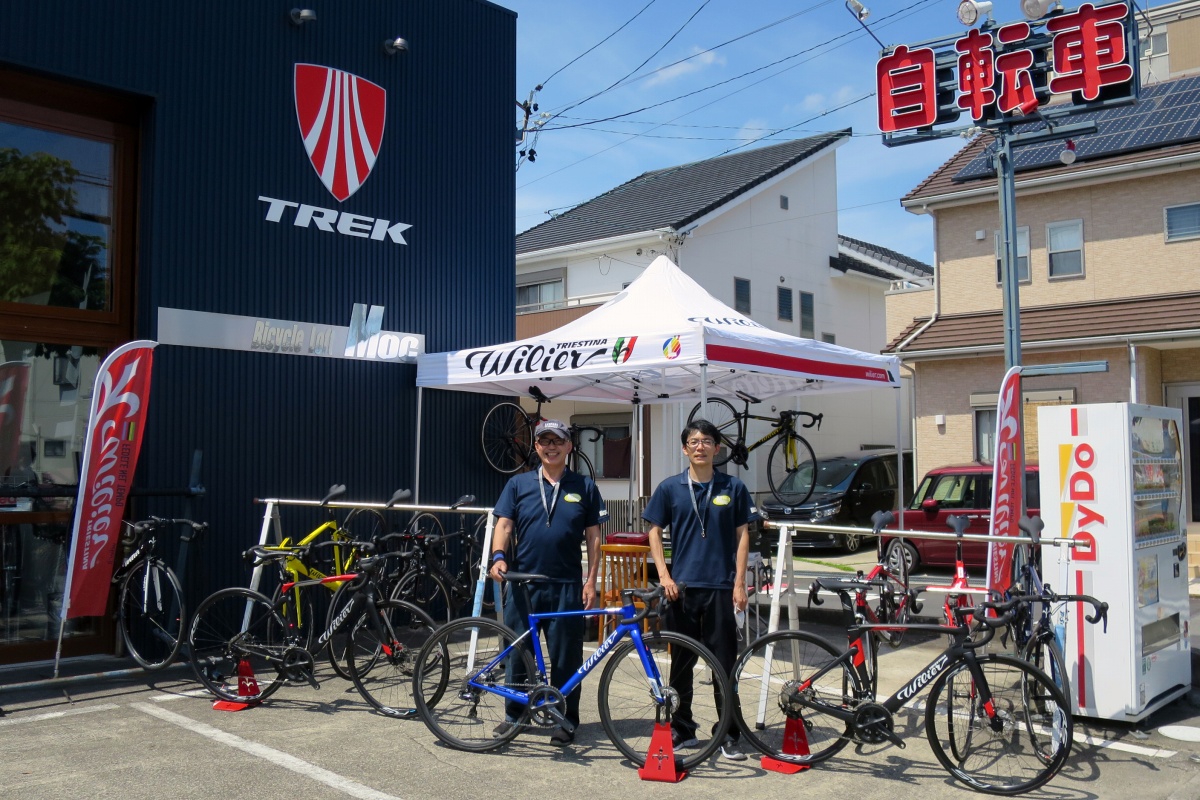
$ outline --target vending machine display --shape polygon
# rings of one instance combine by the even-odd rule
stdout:
[[[1069,669],[1071,698],[1077,714],[1114,720],[1137,721],[1190,690],[1189,606],[1186,563],[1186,519],[1181,442],[1182,416],[1180,410],[1133,404],[1098,404],[1042,407],[1038,412],[1041,510],[1047,533],[1077,540],[1083,548],[1043,547],[1043,575],[1058,591],[1090,594],[1110,604],[1108,632],[1085,623],[1082,609],[1073,606],[1065,628],[1064,653]]]

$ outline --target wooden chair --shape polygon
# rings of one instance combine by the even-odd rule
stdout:
[[[601,545],[601,564],[597,603],[600,608],[616,608],[622,605],[621,591],[630,588],[648,588],[647,567],[650,548],[644,545],[606,545]],[[615,617],[601,616],[598,628],[598,643],[602,643],[608,634],[610,627],[615,627]],[[634,601],[638,608],[642,606],[641,601]]]

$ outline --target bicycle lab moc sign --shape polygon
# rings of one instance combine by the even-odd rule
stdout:
[[[62,607],[63,619],[103,615],[106,609],[121,524],[141,445],[148,406],[153,352],[156,342],[140,340],[121,345],[106,358],[96,377],[84,449],[64,594],[66,601]]]
[[[1138,89],[1136,25],[1131,5],[1123,2],[1097,6],[1088,2],[1071,11],[1057,10],[1040,19],[1000,25],[990,21],[960,37],[948,37],[912,46],[902,45],[886,49],[876,65],[878,125],[885,145],[893,146],[947,136],[954,132],[935,128],[957,122],[965,110],[973,122],[990,127],[1042,120],[1044,114],[1056,118],[1135,101]],[[1051,94],[1063,97],[1063,101],[1049,104]]]
[[[310,163],[324,186],[339,203],[346,201],[362,186],[374,168],[381,149],[386,119],[386,89],[356,75],[330,67],[299,63],[294,65],[293,90],[296,117],[304,149]],[[290,217],[293,226],[307,228],[311,226],[323,232],[406,245],[403,232],[413,226],[404,223],[260,195],[258,200],[267,204],[264,221],[280,224],[287,209],[296,209]]]
[[[415,363],[418,356],[424,353],[425,339],[423,334],[382,331],[384,307],[356,303],[353,307],[349,325],[345,327],[169,308],[159,308],[158,326],[159,342],[165,344],[293,355],[400,363]]]

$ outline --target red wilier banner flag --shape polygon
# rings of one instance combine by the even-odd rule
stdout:
[[[10,477],[19,466],[19,451],[20,435],[28,383],[29,363],[22,361],[12,361],[0,365],[0,478]]]
[[[1023,402],[1020,377],[1021,366],[1010,367],[1003,380],[998,398],[992,499],[989,536],[1016,536],[1023,535],[1017,524],[1024,513],[1023,493],[1024,489],[1022,420]],[[988,552],[988,568],[987,589],[1003,592],[1011,585],[1012,544],[1004,542],[990,541]]]
[[[64,619],[105,614],[122,519],[142,440],[148,404],[153,353],[156,342],[142,340],[128,343],[116,349],[106,358],[97,375],[84,450],[65,590]]]

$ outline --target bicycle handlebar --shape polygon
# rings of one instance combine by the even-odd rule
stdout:
[[[1019,595],[1010,597],[1004,602],[1015,606],[1038,602],[1047,603],[1070,602],[1088,603],[1093,607],[1094,613],[1090,615],[1085,613],[1084,616],[1086,621],[1091,624],[1103,623],[1102,631],[1107,632],[1107,616],[1109,604],[1089,595],[1079,594],[1070,594],[1060,595],[1047,588],[1044,594]]]
[[[243,559],[249,562],[255,567],[271,562],[293,557],[302,558],[311,551],[336,546],[344,546],[356,548],[363,553],[372,553],[375,549],[375,543],[363,541],[335,541],[331,540],[303,545],[291,545],[287,546],[273,545],[256,545],[242,552]]]

